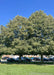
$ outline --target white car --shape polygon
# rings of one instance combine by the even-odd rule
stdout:
[[[3,57],[1,60],[2,63],[7,63],[8,62],[7,59],[9,57]]]
[[[7,63],[7,60],[5,59],[1,59],[2,64],[3,63]]]

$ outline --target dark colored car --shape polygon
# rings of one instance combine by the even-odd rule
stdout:
[[[54,61],[54,57],[50,57],[49,60],[50,61]]]
[[[32,57],[31,59],[36,61],[40,61],[41,59],[41,57]]]
[[[3,60],[8,59],[8,57],[4,57],[2,58]]]
[[[31,59],[35,61],[41,61],[41,57],[32,57]],[[49,58],[43,57],[43,61],[49,61]]]
[[[47,58],[43,57],[43,61],[49,61],[49,58]]]
[[[13,62],[16,61],[12,58],[8,58],[7,61],[9,62]]]
[[[21,57],[21,61],[30,62],[31,62],[31,59],[27,57]]]
[[[12,60],[19,61],[19,57],[15,58],[11,58],[14,59]]]

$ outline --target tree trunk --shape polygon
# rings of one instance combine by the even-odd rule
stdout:
[[[43,53],[41,53],[41,61],[43,64]]]
[[[22,55],[19,56],[20,62],[21,60]]]

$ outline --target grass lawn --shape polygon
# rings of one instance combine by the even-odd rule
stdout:
[[[35,65],[31,64],[0,64],[0,75],[54,75],[54,65],[37,65],[33,64]]]

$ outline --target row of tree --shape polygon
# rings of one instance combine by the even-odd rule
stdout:
[[[32,55],[40,54],[41,56],[41,60],[43,60],[43,54],[46,55],[54,54],[54,19],[50,14],[49,16],[44,13],[44,12],[40,10],[41,11],[37,11],[31,15],[28,19],[24,17],[20,16],[17,15],[13,20],[9,20],[11,21],[4,27],[3,25],[2,32],[0,35],[0,55],[5,54],[16,54],[20,55],[21,58],[22,55],[29,54],[34,54]]]

